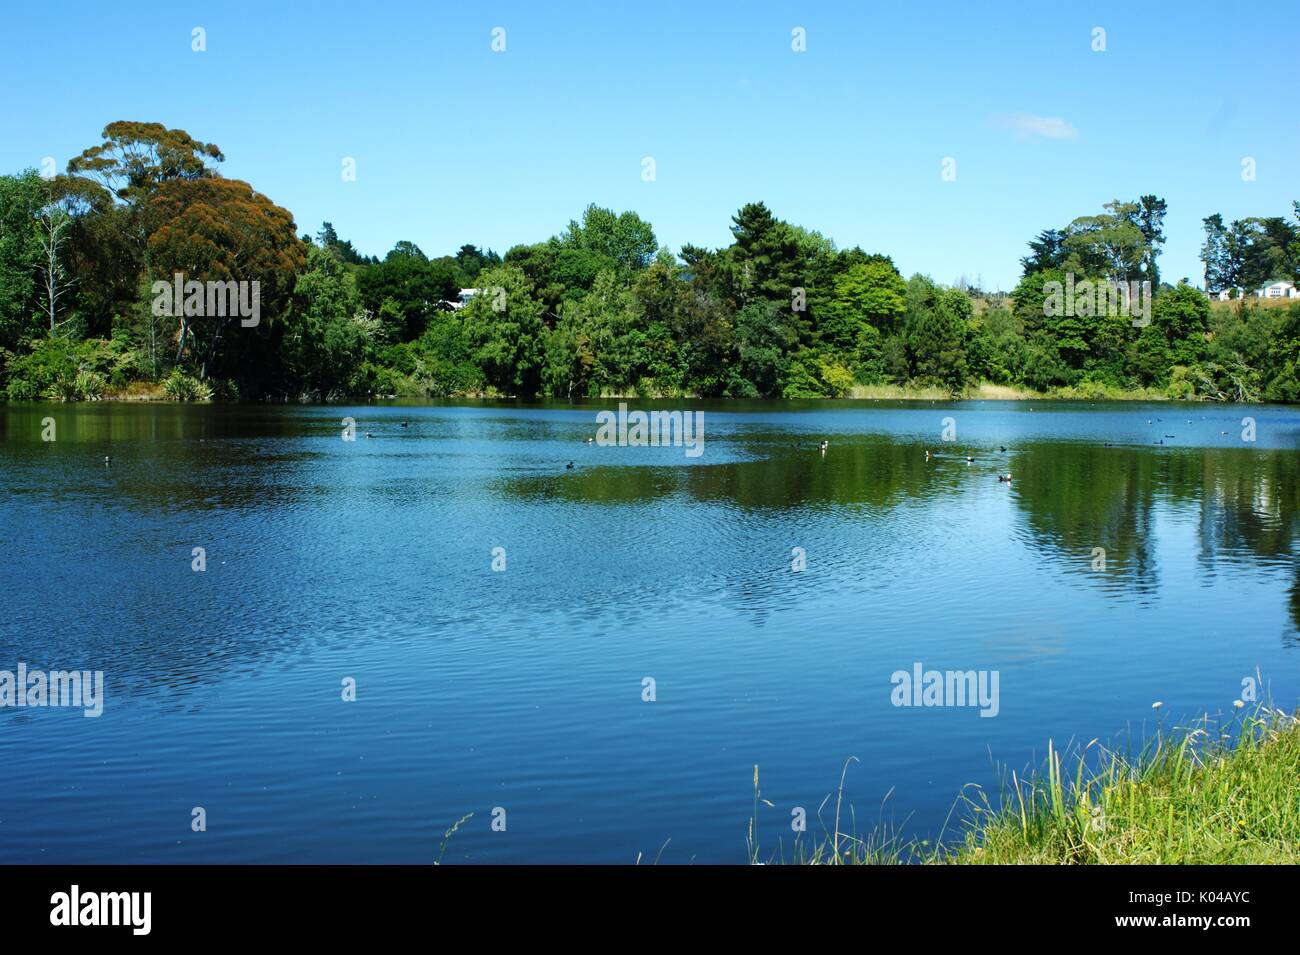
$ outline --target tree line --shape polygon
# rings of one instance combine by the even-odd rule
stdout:
[[[888,255],[838,246],[818,232],[778,219],[762,201],[746,204],[732,216],[730,245],[713,249],[688,244],[671,253],[639,215],[590,206],[555,236],[498,253],[466,244],[450,255],[430,257],[411,241],[400,241],[382,258],[364,255],[326,222],[314,236],[299,233],[292,215],[245,182],[220,175],[221,149],[159,123],[116,122],[56,177],[29,171],[0,178],[0,390],[11,400],[167,394],[177,399],[330,400],[377,396],[540,395],[572,399],[610,395],[838,398],[874,386],[926,387],[960,395],[983,383],[1084,397],[1131,394],[1227,400],[1300,401],[1300,307],[1263,308],[1247,299],[1221,309],[1185,280],[1170,285],[1159,272],[1166,202],[1153,194],[1114,203],[1032,238],[1017,287],[1008,294],[942,286],[924,275],[903,276]],[[1284,218],[1245,219],[1225,227],[1219,215],[1206,217],[1205,288],[1247,288],[1300,273],[1300,229]],[[245,328],[236,316],[159,313],[153,284],[179,275],[200,282],[259,282],[260,321]],[[1052,290],[1064,284],[1148,282],[1155,296],[1149,324],[1109,310],[1051,308]],[[460,307],[460,289],[480,289]]]

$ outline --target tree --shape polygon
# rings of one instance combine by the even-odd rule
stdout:
[[[638,384],[643,371],[645,340],[632,293],[611,268],[601,273],[592,285],[590,293],[581,300],[581,310],[586,316],[590,339],[596,349],[595,382],[597,386],[610,387],[624,391]]]
[[[342,240],[332,224],[327,221],[322,224],[322,229],[317,233],[316,241],[323,248],[329,251],[346,264],[353,265],[363,265],[376,260],[367,258],[357,251],[350,240]]]
[[[725,327],[716,335],[709,324],[694,327],[694,338],[686,333],[687,321],[697,317],[703,309],[688,317],[687,298],[698,297],[704,304],[718,301],[711,291],[710,277],[717,272],[717,254],[699,250],[688,251],[684,247],[682,255],[688,264],[680,267],[671,257],[661,256],[635,277],[630,288],[637,321],[635,326],[645,331],[645,358],[644,375],[651,389],[685,391],[698,387],[695,376],[702,372],[705,378],[711,380],[707,367],[716,355],[720,360],[729,337]],[[723,318],[716,309],[707,314]],[[692,267],[698,270],[690,277]]]
[[[500,256],[490,250],[485,253],[472,244],[465,244],[459,249],[454,258],[460,271],[462,280],[467,286],[471,286],[483,268],[498,265],[502,262]]]
[[[57,204],[49,204],[37,218],[39,251],[37,270],[40,276],[40,288],[44,313],[48,318],[50,336],[55,335],[59,324],[56,319],[60,300],[66,298],[75,283],[75,279],[69,273],[64,260],[64,248],[71,223],[71,217],[67,211]]]
[[[773,216],[764,203],[745,204],[733,217],[734,243],[728,251],[736,273],[734,280],[737,305],[743,305],[758,299],[789,304],[795,287],[802,287],[799,238],[790,227]]]
[[[323,248],[312,246],[307,250],[307,268],[298,276],[294,289],[293,318],[285,332],[283,345],[286,364],[294,381],[304,392],[323,399],[346,396],[355,392],[358,375],[368,344],[377,331],[377,320],[369,317],[362,309],[354,278],[338,258]]]
[[[817,306],[818,318],[817,337],[820,342],[846,358],[853,367],[861,369],[872,365],[878,357],[881,336],[895,330],[897,319],[905,313],[904,297],[907,287],[892,263],[881,259],[873,259],[849,267],[834,277],[830,300],[820,299]]]
[[[454,268],[444,262],[428,262],[421,256],[391,253],[383,262],[365,267],[357,274],[357,285],[364,308],[378,316],[385,302],[392,302],[397,308],[385,313],[385,334],[393,341],[408,342],[420,337],[434,313],[444,309],[444,302],[456,300],[459,290],[459,281]]]
[[[268,360],[252,343],[264,336],[286,305],[307,258],[291,214],[240,180],[202,178],[167,182],[156,190],[144,215],[157,226],[151,230],[146,258],[151,276],[170,282],[175,273],[181,273],[187,281],[259,282],[261,315],[258,326],[226,341],[223,334],[236,318],[231,316],[182,317],[177,345],[177,361],[188,347],[201,379],[211,375],[227,376],[252,384],[253,367]]]
[[[1140,329],[1132,346],[1129,364],[1132,373],[1138,382],[1145,386],[1158,385],[1168,380],[1172,361],[1167,337],[1162,330],[1153,323]]]
[[[967,355],[972,378],[985,379],[998,384],[1010,385],[1021,381],[1027,352],[1023,325],[1008,308],[997,306],[971,318],[971,335],[968,342]]]
[[[563,300],[581,297],[558,276],[558,271],[567,274],[571,282],[576,276],[586,289],[603,266],[608,268],[609,260],[580,251],[554,238],[546,242],[515,246],[508,250],[504,258],[504,263],[521,271],[533,287],[535,296],[543,305],[545,315],[550,322],[558,318]],[[562,256],[565,260],[563,265],[557,265]]]
[[[540,389],[543,368],[541,304],[534,296],[531,284],[519,269],[507,265],[487,270],[480,277],[481,292],[470,300],[460,312],[475,361],[482,370],[487,384],[503,394],[524,397],[535,395]]]
[[[416,244],[407,240],[402,240],[397,242],[393,248],[387,255],[385,261],[389,261],[395,258],[402,257],[411,258],[421,262],[427,262],[428,258]]]
[[[557,325],[546,333],[544,381],[546,391],[553,396],[567,398],[589,396],[598,386],[594,379],[599,344],[597,340],[599,332],[591,326],[590,314],[580,301],[565,302]]]
[[[1205,333],[1208,326],[1210,307],[1205,295],[1188,285],[1181,284],[1156,296],[1152,314],[1152,325],[1162,332],[1168,346],[1171,363],[1179,365],[1191,365],[1200,360],[1206,349]]]
[[[1243,220],[1233,221],[1230,232],[1230,248],[1238,269],[1240,284],[1247,289],[1254,289],[1273,281],[1295,278],[1300,263],[1294,256],[1294,250],[1300,243],[1300,230],[1281,217],[1249,217]]]
[[[687,245],[681,250],[685,266],[679,270],[659,260],[639,276],[635,284],[639,299],[645,296],[653,301],[653,319],[646,324],[648,328],[660,320],[678,344],[675,357],[684,387],[702,396],[711,397],[723,394],[732,378],[728,365],[735,353],[734,319],[737,303],[732,296],[733,263],[728,250],[722,254]]]
[[[605,254],[591,249],[579,248],[559,248],[551,259],[548,274],[548,299],[553,295],[559,300],[583,297],[583,293],[592,290],[599,277],[606,274],[613,276],[619,267],[616,261]]]
[[[1300,304],[1292,304],[1284,311],[1271,331],[1269,338],[1269,353],[1272,363],[1264,396],[1267,401],[1300,402]]]
[[[153,192],[158,186],[171,181],[192,181],[215,177],[214,164],[225,160],[217,145],[196,140],[183,130],[168,128],[158,123],[119,121],[107,125],[102,132],[103,143],[87,149],[67,163],[68,174],[96,180],[118,200],[132,202]]]
[[[135,312],[150,237],[160,224],[150,213],[150,202],[162,187],[172,184],[217,179],[216,165],[225,159],[216,145],[196,140],[186,132],[156,123],[117,121],[103,128],[101,144],[88,148],[67,163],[67,174],[50,182],[51,201],[57,202],[71,215],[66,254],[67,267],[77,291],[77,311],[84,317],[86,332],[110,335],[114,317]]]
[[[966,381],[968,370],[965,348],[973,307],[968,297],[961,290],[938,288],[924,276],[914,276],[907,286],[907,313],[905,321],[905,336],[912,372],[922,382],[940,384],[954,390],[959,389]]]
[[[33,331],[31,317],[35,309],[36,275],[35,271],[40,253],[37,220],[48,199],[47,185],[33,169],[14,176],[0,176],[0,348],[11,348]]]
[[[1237,281],[1229,248],[1229,235],[1221,214],[1216,213],[1202,219],[1205,235],[1205,240],[1202,246],[1200,256],[1204,266],[1204,286],[1208,294],[1236,287]]]
[[[1290,243],[1288,248],[1292,262],[1295,268],[1295,280],[1300,284],[1300,201],[1293,201],[1293,211],[1297,226],[1293,228],[1295,237]]]
[[[1103,278],[1115,283],[1126,283],[1140,276],[1143,263],[1152,261],[1152,248],[1136,223],[1142,212],[1140,204],[1115,200],[1102,206],[1108,211],[1102,215],[1077,217],[1066,229],[1063,244],[1066,251],[1065,270],[1080,276]]]
[[[1041,270],[1024,276],[1011,294],[1014,317],[1024,330],[1027,339],[1022,369],[1025,383],[1038,390],[1073,383],[1088,351],[1086,324],[1078,315],[1064,315],[1064,309],[1048,309],[1049,284],[1064,285],[1067,276],[1062,270]]]
[[[1138,229],[1146,244],[1142,269],[1146,279],[1150,281],[1152,290],[1158,289],[1160,283],[1158,266],[1156,260],[1165,241],[1163,229],[1163,222],[1167,209],[1166,201],[1153,195],[1144,195],[1139,198],[1137,211],[1130,219]]]
[[[114,319],[137,312],[139,302],[148,300],[148,286],[141,287],[148,234],[144,215],[137,206],[117,200],[96,181],[74,176],[59,176],[50,182],[51,199],[71,215],[65,252],[67,267],[75,282],[75,306],[81,328],[87,336],[112,337]]]
[[[616,215],[612,210],[590,204],[584,211],[581,222],[571,221],[561,242],[569,247],[594,252],[613,262],[620,274],[628,275],[646,268],[656,253],[657,244],[653,229],[633,211]]]
[[[1033,253],[1029,256],[1021,259],[1023,276],[1048,269],[1059,269],[1063,266],[1066,254],[1064,243],[1066,235],[1063,231],[1056,229],[1048,229],[1039,233],[1038,237],[1027,244]]]
[[[755,302],[738,311],[735,317],[735,333],[737,348],[735,375],[727,390],[730,395],[740,397],[774,397],[782,393],[790,356],[798,348],[799,340],[797,325],[791,312],[772,302]]]

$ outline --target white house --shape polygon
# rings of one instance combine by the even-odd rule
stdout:
[[[457,300],[445,303],[450,306],[452,310],[458,310],[464,307],[470,299],[481,292],[481,289],[471,288],[462,288],[459,291]]]
[[[1295,298],[1300,297],[1300,293],[1292,282],[1286,281],[1277,281],[1264,286],[1257,291],[1256,295],[1261,298]]]

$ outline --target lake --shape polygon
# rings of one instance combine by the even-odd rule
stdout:
[[[56,707],[0,708],[0,862],[585,862],[744,863],[756,764],[761,774],[760,841],[766,851],[791,840],[791,810],[804,807],[814,836],[847,759],[845,825],[862,833],[884,820],[921,839],[939,836],[964,784],[997,787],[1001,771],[1039,766],[1049,741],[1120,740],[1232,710],[1247,678],[1263,675],[1258,695],[1290,710],[1300,697],[1300,568],[1296,563],[1300,409],[1269,406],[1021,402],[629,402],[630,408],[703,411],[703,449],[590,445],[603,404],[436,403],[339,406],[0,404],[0,559],[6,579],[0,669],[104,671],[103,715]],[[997,672],[998,706],[895,706],[893,674],[923,669]],[[356,419],[356,441],[342,440],[343,417]],[[196,807],[204,809],[206,831],[191,830]],[[443,832],[472,812],[445,846]]]

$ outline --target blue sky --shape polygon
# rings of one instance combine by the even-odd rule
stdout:
[[[424,3],[47,3],[10,7],[1,39],[0,171],[13,172],[53,156],[60,168],[117,119],[159,121],[223,148],[223,175],[244,179],[295,214],[300,230],[314,233],[326,218],[365,253],[382,255],[399,239],[413,240],[432,256],[471,243],[500,250],[555,234],[589,202],[638,212],[653,224],[661,244],[726,245],[731,214],[744,202],[762,199],[777,215],[851,245],[890,254],[905,274],[923,271],[942,283],[980,275],[988,288],[1014,285],[1027,238],[1119,198],[1154,192],[1169,201],[1162,271],[1167,278],[1199,277],[1200,218],[1287,215],[1300,195],[1300,124],[1296,119],[1298,10],[1294,0],[1232,5],[1193,2],[1012,4],[835,2],[831,3],[477,4]],[[792,28],[806,28],[807,52],[791,51]],[[207,52],[191,51],[191,29],[206,29]],[[956,182],[940,178],[944,157],[956,159]],[[506,51],[493,53],[491,30],[505,28]],[[342,181],[343,157],[356,160],[356,182]],[[1092,51],[1092,30],[1106,29],[1106,51]],[[1241,161],[1255,159],[1257,180],[1243,182]],[[642,159],[655,159],[656,180],[642,181]]]

